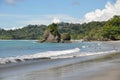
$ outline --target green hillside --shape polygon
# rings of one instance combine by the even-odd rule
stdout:
[[[72,39],[83,39],[88,41],[89,40],[120,40],[120,16],[114,16],[114,17],[107,21],[99,22],[91,22],[87,23],[79,24],[66,23],[62,22],[58,24],[57,23],[58,30],[61,34],[66,33],[70,34]],[[46,25],[30,25],[26,26],[20,29],[12,30],[8,30],[0,29],[0,39],[42,39],[43,37],[44,32],[47,27]]]

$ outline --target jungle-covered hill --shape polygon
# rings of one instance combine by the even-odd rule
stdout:
[[[103,21],[101,22],[95,21],[87,23],[80,24],[66,23],[62,22],[58,24],[57,25],[57,26],[59,33],[68,33],[70,34],[72,39],[77,39],[92,40],[120,40],[120,16],[114,16],[114,17],[107,21]],[[28,25],[20,29],[10,30],[8,30],[0,29],[0,39],[42,39],[43,37],[44,32],[47,27],[47,25]]]

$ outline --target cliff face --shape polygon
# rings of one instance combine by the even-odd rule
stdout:
[[[48,35],[49,36],[45,36],[45,42],[60,42],[61,39],[59,35],[53,35],[50,31]]]

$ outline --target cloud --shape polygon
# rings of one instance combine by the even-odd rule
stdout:
[[[97,9],[94,11],[92,11],[86,14],[85,14],[84,18],[84,22],[97,21],[106,21],[111,18],[115,15],[120,15],[120,0],[116,0],[116,3],[114,4],[110,3],[112,2],[107,2],[107,4],[106,4],[104,9],[100,10],[101,9]]]
[[[4,0],[5,3],[12,5],[17,4],[15,3],[22,0]]]
[[[17,28],[15,27],[5,27],[4,30],[11,30],[20,29],[24,27],[22,26]]]
[[[6,29],[11,29],[9,28],[13,29],[18,28],[22,26],[27,26],[25,25],[31,24],[35,25],[35,24],[39,25],[43,24],[48,25],[52,23],[54,22],[52,21],[57,22],[63,22],[76,23],[80,23],[81,22],[80,19],[72,17],[72,16],[64,14],[53,14],[39,15],[29,15],[15,14],[0,14],[0,23],[1,21],[0,25],[4,27],[5,25],[6,27]],[[7,25],[6,23],[7,21]]]
[[[52,22],[55,23],[60,23],[60,20],[58,18],[54,18]]]
[[[72,3],[73,6],[79,6],[80,4],[80,2],[76,0],[74,0]]]
[[[37,15],[33,17],[32,18],[21,22],[21,23],[34,24],[43,24],[47,25],[53,23],[53,22],[56,23],[63,22],[76,23],[80,23],[80,20],[76,18],[74,18],[68,15],[62,14],[51,14],[47,15]]]
[[[52,15],[45,15],[47,18],[52,19],[56,18],[60,20],[59,21],[63,22],[76,23],[80,23],[81,20],[78,18],[76,18],[72,16],[64,14],[54,14]]]

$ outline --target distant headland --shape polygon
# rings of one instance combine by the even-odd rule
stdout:
[[[41,41],[39,42],[53,42],[57,43],[62,42],[62,43],[66,42],[70,42],[71,37],[69,33],[62,33],[61,35],[58,29],[57,24],[53,23],[49,25],[48,26],[45,30],[44,33],[44,39]]]

